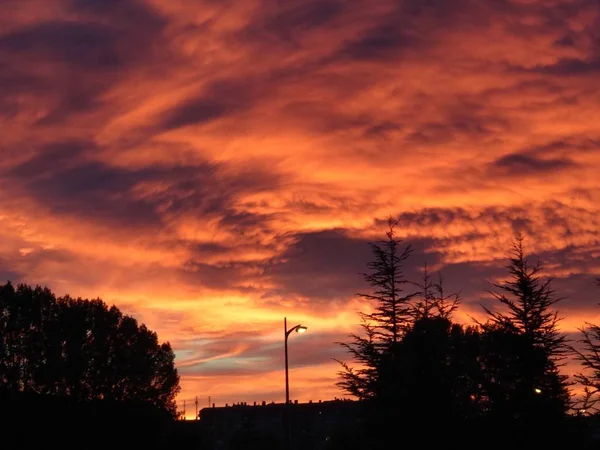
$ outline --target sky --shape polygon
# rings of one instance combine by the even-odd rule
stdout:
[[[368,290],[361,276],[370,258],[369,242],[384,237],[387,217],[398,219],[397,234],[415,249],[406,267],[407,278],[417,281],[422,265],[443,273],[448,290],[461,292],[462,306],[454,319],[468,323],[490,302],[490,284],[504,279],[507,252],[515,232],[524,232],[527,252],[539,257],[561,298],[562,329],[571,336],[586,320],[600,322],[600,293],[593,282],[600,270],[600,4],[592,0],[3,0],[0,5],[0,280],[46,285],[59,295],[99,297],[136,317],[173,345],[181,378],[180,407],[198,397],[200,405],[239,402],[284,400],[283,319],[308,326],[307,334],[290,336],[290,398],[305,401],[343,397],[336,384],[339,367],[333,358],[346,358],[337,343],[359,329],[357,312],[369,307],[354,294]]]

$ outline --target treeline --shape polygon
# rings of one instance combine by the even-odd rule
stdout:
[[[21,284],[16,287],[9,283],[0,286],[0,421],[3,428],[3,442],[6,448],[32,448],[43,444],[58,443],[64,448],[67,444],[74,448],[97,448],[101,441],[107,445],[123,443],[126,438],[139,443],[146,442],[156,449],[168,431],[163,430],[176,416],[175,396],[179,391],[179,377],[174,365],[174,354],[169,343],[160,343],[156,334],[114,306],[110,307],[100,300],[75,299],[68,296],[57,298],[49,289]]]
[[[174,365],[174,354],[169,343],[159,343],[156,334],[130,316],[124,315],[114,306],[109,308],[103,301],[75,299],[67,296],[58,298],[47,288],[33,287],[21,284],[16,288],[10,283],[0,286],[0,395],[20,392],[69,397],[79,401],[102,399],[114,401],[127,401],[145,402],[176,415],[175,395],[179,392],[179,377]]]
[[[372,244],[373,258],[364,277],[372,291],[361,295],[370,305],[369,311],[361,313],[363,332],[340,344],[350,353],[353,363],[341,362],[339,387],[366,403],[368,413],[365,417],[365,427],[355,429],[349,436],[336,438],[340,448],[401,448],[401,441],[413,442],[420,447],[457,446],[464,448],[524,448],[548,446],[554,448],[561,443],[583,447],[591,444],[592,432],[586,428],[592,421],[579,419],[594,412],[593,404],[600,385],[600,328],[589,324],[585,331],[583,352],[576,352],[558,329],[559,316],[555,308],[559,298],[552,289],[552,279],[542,277],[539,263],[531,264],[525,255],[523,236],[517,236],[509,255],[507,280],[493,286],[491,292],[497,304],[494,308],[482,308],[487,319],[468,325],[456,323],[452,314],[459,308],[460,300],[457,294],[446,294],[441,276],[435,281],[425,268],[423,279],[418,284],[405,279],[404,268],[412,250],[394,235],[394,223],[390,222],[386,240]],[[558,370],[570,356],[582,360],[585,371],[576,378],[588,388],[584,402],[573,403],[569,388],[573,382]]]

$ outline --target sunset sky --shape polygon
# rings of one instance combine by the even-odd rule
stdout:
[[[398,219],[398,235],[415,248],[406,272],[415,282],[422,264],[443,272],[449,290],[461,291],[463,304],[455,319],[467,322],[489,298],[490,283],[504,278],[504,259],[515,231],[525,232],[527,249],[541,258],[561,297],[562,328],[571,334],[587,320],[600,322],[600,291],[592,284],[600,269],[600,4],[595,0],[1,0],[0,5],[0,280],[46,285],[60,295],[99,297],[141,320],[173,345],[183,385],[178,404],[198,396],[201,404],[243,402],[284,400],[283,320],[308,325],[308,334],[290,337],[291,397],[303,401],[342,397],[335,384],[338,365],[331,359],[345,356],[335,343],[357,329],[357,311],[365,307],[355,294],[367,289],[360,275],[370,257],[368,242],[383,237],[388,215]]]

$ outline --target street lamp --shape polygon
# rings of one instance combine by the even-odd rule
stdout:
[[[295,331],[298,333],[303,333],[307,331],[307,327],[299,324],[293,327],[288,330],[287,327],[287,318],[284,317],[284,328],[285,338],[284,342],[285,352],[285,374],[286,380],[285,378],[286,386],[286,404],[288,404],[290,400],[289,399],[289,382],[288,359],[288,339],[290,334]]]
[[[286,448],[289,449],[291,440],[291,426],[289,414],[289,405],[290,401],[289,396],[289,381],[288,358],[288,339],[290,334],[295,331],[298,333],[303,333],[307,331],[307,327],[299,324],[287,330],[287,319],[288,318],[284,317],[284,329],[285,367],[285,381],[286,393],[285,418],[287,423]]]

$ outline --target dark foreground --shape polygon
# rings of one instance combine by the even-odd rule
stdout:
[[[146,405],[114,403],[102,401],[79,403],[63,398],[27,395],[0,396],[0,429],[3,449],[27,449],[56,448],[64,450],[77,449],[177,449],[221,450],[286,449],[284,405],[219,408],[205,412],[201,421],[180,421],[157,409]],[[541,448],[561,448],[600,449],[600,417],[569,417],[553,423],[531,420],[525,422],[487,419],[464,421],[428,417],[394,416],[365,410],[355,402],[326,402],[310,406],[291,405],[292,437],[290,448],[304,450],[442,448],[531,450]]]

